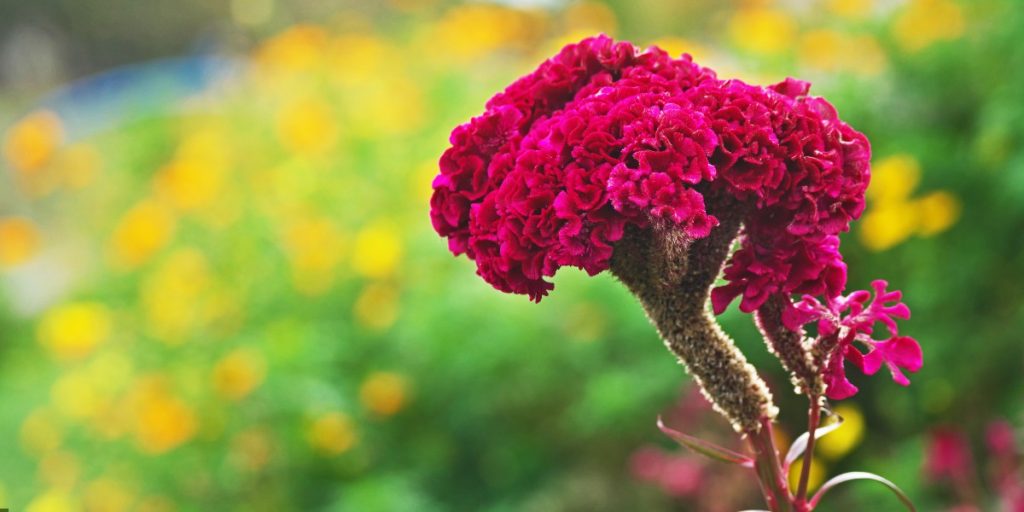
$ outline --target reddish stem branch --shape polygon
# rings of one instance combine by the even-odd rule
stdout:
[[[809,510],[806,499],[811,465],[813,461],[813,454],[816,438],[815,431],[819,427],[821,398],[812,394],[808,420],[808,438],[807,445],[802,458],[801,472],[795,500],[796,505],[800,511]]]
[[[755,466],[763,494],[770,511],[775,512],[793,512],[792,501],[787,482],[782,470],[772,434],[771,420],[763,417],[760,428],[756,431],[747,433],[751,445],[755,454]]]

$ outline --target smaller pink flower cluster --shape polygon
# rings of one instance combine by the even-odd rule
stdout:
[[[871,283],[875,295],[873,299],[870,292],[863,290],[830,298],[823,304],[814,297],[806,295],[783,313],[782,319],[786,327],[799,332],[805,324],[816,322],[818,334],[817,348],[824,351],[824,373],[827,397],[837,400],[847,398],[859,391],[845,376],[845,362],[849,361],[867,375],[874,375],[883,365],[888,368],[895,382],[907,387],[909,381],[902,371],[916,372],[922,367],[922,350],[914,338],[899,335],[896,320],[910,318],[910,310],[901,300],[901,291],[887,291],[887,281],[877,280]],[[889,336],[883,340],[875,340],[872,335],[875,324],[880,322],[887,328]],[[864,353],[857,348],[858,343],[868,351]]]
[[[708,201],[722,201],[718,208],[741,207],[748,211],[740,248],[727,264],[726,285],[714,291],[713,308],[719,313],[738,296],[743,311],[752,312],[774,294],[836,295],[847,279],[837,236],[862,212],[869,175],[870,148],[866,138],[841,121],[825,99],[806,96],[810,84],[792,79],[770,87],[753,86],[734,80],[719,80],[713,71],[694,64],[688,55],[675,59],[656,47],[643,51],[600,35],[569,46],[490,100],[484,113],[452,131],[450,148],[442,156],[431,203],[431,219],[437,232],[448,239],[450,249],[476,261],[478,274],[498,289],[541,299],[553,286],[547,279],[563,266],[575,266],[593,274],[608,269],[613,249],[628,225],[643,229],[655,222],[679,229],[694,239],[706,237],[719,221],[708,212]]]
[[[632,474],[639,480],[655,484],[661,487],[667,494],[677,497],[695,496],[704,483],[705,468],[691,456],[667,452],[654,446],[646,446],[639,449],[631,456],[630,467]]]
[[[1015,428],[1004,420],[998,419],[989,423],[985,432],[986,463],[982,467],[986,470],[980,471],[972,450],[970,440],[962,428],[951,425],[934,427],[929,434],[925,454],[924,474],[934,483],[942,485],[944,490],[951,493],[958,505],[946,510],[960,512],[978,512],[982,510],[982,503],[988,503],[1000,510],[1008,512],[1024,512],[1024,462],[1017,442]],[[982,487],[998,496],[998,507],[990,499],[983,497]],[[979,475],[983,475],[985,486],[979,487]]]

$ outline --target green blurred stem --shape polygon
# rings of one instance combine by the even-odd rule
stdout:
[[[748,438],[755,455],[755,467],[763,494],[770,512],[793,512],[792,500],[788,487],[779,459],[779,455],[774,443],[771,420],[767,418],[762,418],[760,427],[757,431],[747,432]]]

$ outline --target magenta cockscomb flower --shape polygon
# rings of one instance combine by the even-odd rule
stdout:
[[[448,240],[449,250],[475,261],[478,275],[497,289],[541,300],[554,286],[549,280],[563,266],[577,267],[593,275],[609,269],[637,297],[668,347],[685,367],[710,403],[749,441],[753,457],[700,440],[659,423],[661,430],[681,444],[714,459],[755,469],[769,509],[805,512],[814,508],[826,490],[846,481],[866,478],[885,483],[912,509],[902,491],[880,477],[852,472],[832,479],[813,497],[807,496],[809,467],[802,468],[799,485],[793,493],[784,476],[795,458],[813,451],[824,396],[843,399],[857,391],[844,374],[846,359],[870,374],[887,365],[897,383],[908,384],[904,373],[921,367],[921,350],[914,339],[898,335],[894,318],[907,318],[910,310],[879,280],[874,302],[866,291],[841,296],[848,277],[838,238],[862,212],[870,174],[870,146],[866,137],[840,120],[835,109],[824,99],[808,96],[809,83],[791,79],[766,87],[719,79],[712,70],[696,65],[687,54],[675,59],[656,47],[643,50],[601,35],[570,45],[488,101],[484,113],[453,130],[434,182],[430,215],[435,230]],[[792,376],[795,389],[809,398],[808,431],[782,461],[772,439],[772,422],[778,413],[766,384],[714,318],[739,298],[739,310],[752,314],[769,347]],[[870,337],[877,321],[888,326],[891,336],[881,341]],[[819,339],[806,339],[803,325],[817,320]],[[805,297],[794,306],[793,294]],[[726,284],[714,287],[720,274]]]
[[[899,336],[896,319],[909,319],[911,310],[901,301],[901,291],[887,291],[887,281],[877,280],[872,282],[874,299],[868,291],[860,290],[844,296],[838,295],[828,299],[823,303],[808,294],[783,313],[782,321],[790,330],[798,331],[805,323],[816,322],[818,332],[817,349],[823,352],[824,374],[828,398],[835,399],[849,398],[859,390],[845,376],[845,362],[849,361],[868,375],[872,375],[885,365],[897,383],[906,386],[910,383],[903,371],[917,372],[922,366],[922,354],[919,344],[911,337]],[[889,331],[889,337],[878,341],[872,337],[875,323],[882,323]],[[866,354],[856,347],[858,343],[866,349]]]
[[[730,283],[714,292],[716,312],[740,295],[744,312],[756,309],[772,294],[834,294],[843,288],[846,274],[835,236],[863,211],[870,155],[867,139],[838,119],[835,110],[823,99],[806,96],[809,84],[791,79],[767,88],[717,78],[713,71],[695,64],[688,55],[675,59],[656,47],[643,51],[600,35],[570,46],[487,102],[486,112],[454,130],[434,185],[431,214],[436,231],[449,239],[450,250],[475,260],[479,275],[501,291],[526,294],[538,301],[554,286],[545,279],[564,266],[575,266],[593,274],[608,269],[614,248],[628,226],[645,228],[654,223],[672,226],[693,239],[705,238],[720,220],[709,212],[709,200],[745,211],[742,247],[729,261],[725,277]]]

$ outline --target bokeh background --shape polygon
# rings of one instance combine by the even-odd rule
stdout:
[[[968,500],[982,510],[1007,510],[1008,488],[992,468],[1005,463],[1024,420],[1024,5],[1015,0],[686,0],[532,1],[528,2],[228,0],[2,0],[0,43],[0,505],[32,512],[170,510],[504,511],[735,510],[759,505],[752,474],[695,458],[663,437],[653,426],[658,413],[682,430],[728,444],[730,430],[694,393],[633,299],[608,276],[562,270],[553,295],[539,304],[492,290],[432,232],[427,214],[431,180],[451,128],[480,112],[486,99],[568,42],[599,32],[693,56],[726,76],[767,84],[792,75],[808,80],[874,143],[874,175],[865,216],[842,241],[855,288],[882,277],[904,291],[915,316],[903,326],[925,350],[925,365],[905,390],[884,377],[854,380],[863,392],[838,407],[847,424],[821,442],[813,479],[853,469],[881,472],[906,490],[923,510],[944,510]],[[806,408],[765,350],[749,318],[732,309],[721,321],[770,382],[783,409],[781,443],[801,432]],[[836,490],[822,510],[900,510],[885,488],[864,482]]]

